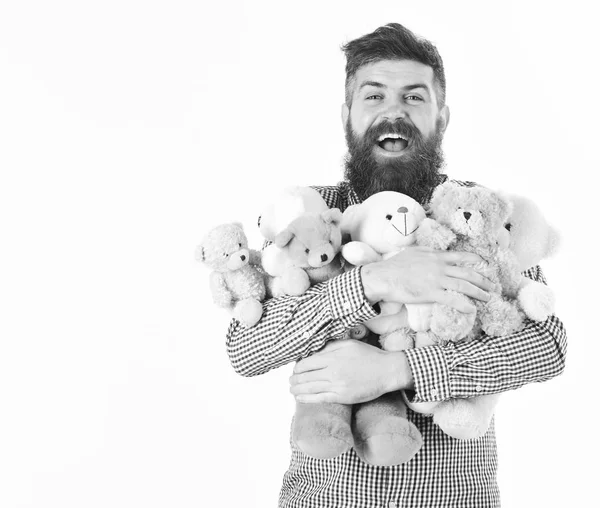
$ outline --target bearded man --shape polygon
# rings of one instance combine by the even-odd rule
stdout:
[[[228,353],[233,367],[240,375],[253,376],[299,359],[290,380],[292,393],[302,402],[335,402],[351,404],[367,401],[396,390],[413,390],[415,402],[431,402],[496,393],[557,376],[564,368],[566,337],[562,323],[553,315],[546,322],[529,324],[519,333],[491,339],[483,336],[468,343],[435,346],[389,353],[364,342],[332,340],[358,324],[377,316],[377,301],[393,301],[403,303],[444,303],[464,312],[472,311],[448,289],[485,301],[492,283],[471,269],[459,266],[473,259],[474,254],[432,251],[411,246],[390,259],[355,269],[309,289],[303,297],[283,297],[265,301],[263,317],[256,327],[245,328],[233,319],[227,334]],[[441,142],[449,120],[449,110],[445,103],[445,78],[442,60],[435,46],[394,22],[346,44],[346,99],[341,111],[349,151],[344,181],[333,187],[316,187],[330,206],[343,209],[385,189],[402,192],[426,205],[435,187],[447,179],[440,171],[443,164]],[[461,441],[443,434],[431,417],[408,410],[408,418],[423,435],[423,446],[413,459],[403,464],[386,467],[371,466],[358,458],[354,449],[327,461],[306,456],[292,443],[292,461],[284,478],[279,500],[280,508],[415,507],[499,507],[499,495],[496,479],[496,445],[493,422],[484,437]],[[545,282],[538,266],[525,273],[530,277]]]

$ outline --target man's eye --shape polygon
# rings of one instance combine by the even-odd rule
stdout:
[[[382,96],[378,94],[374,94],[366,97],[366,100],[381,100],[382,98]]]
[[[407,97],[406,95],[406,100],[410,101],[414,101],[421,102],[424,100],[420,97],[415,95],[408,95]]]

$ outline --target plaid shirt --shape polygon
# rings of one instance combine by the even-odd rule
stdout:
[[[314,459],[303,454],[290,439],[292,454],[290,465],[284,476],[279,501],[279,508],[339,508],[462,507],[484,508],[500,506],[496,477],[497,461],[494,422],[482,438],[471,440],[456,440],[443,433],[430,416],[409,411],[408,417],[422,433],[424,446],[409,463],[388,467],[371,466],[361,461],[353,450],[331,460]],[[415,388],[414,402],[436,401],[496,393],[517,388],[527,383],[545,381],[563,372],[566,350],[566,335],[562,322],[553,315],[544,322],[529,321],[522,331],[503,337],[482,337],[467,343],[452,343],[408,350],[406,354],[413,373]],[[348,329],[378,315],[364,296],[359,269],[354,269],[335,278],[312,287],[301,297],[288,296],[266,301],[261,321],[255,327],[246,328],[233,319],[227,333],[227,347],[232,366],[241,375],[254,376],[305,357],[319,350],[328,341],[339,337]],[[342,210],[360,201],[346,181],[337,186],[317,188],[329,206]],[[539,266],[528,270],[525,275],[537,281],[546,282]]]

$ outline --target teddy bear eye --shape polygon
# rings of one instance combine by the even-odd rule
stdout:
[[[393,215],[390,214],[386,215],[386,219],[389,220],[393,219],[392,218],[392,216]]]
[[[223,254],[224,257],[229,257],[229,254],[225,252]]]
[[[241,248],[242,247],[242,243],[238,243],[239,247]]]
[[[307,247],[305,250],[306,255],[307,253],[308,255],[310,251]]]
[[[511,228],[512,228],[512,224],[508,223],[506,224],[504,225],[506,226],[504,226],[506,230],[510,232]]]

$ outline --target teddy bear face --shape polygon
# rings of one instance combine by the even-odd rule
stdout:
[[[530,199],[520,196],[512,195],[510,199],[513,205],[512,212],[500,231],[499,237],[504,237],[504,241],[517,258],[520,270],[523,271],[536,265],[542,260],[554,254],[558,247],[559,241],[559,233],[547,221],[539,207]]]
[[[332,262],[341,247],[342,238],[339,226],[342,214],[336,208],[319,215],[307,213],[293,221],[275,240],[275,244],[281,248],[285,248],[287,256],[293,266],[301,268],[320,268]]]
[[[224,224],[214,228],[207,233],[197,251],[197,259],[202,262],[214,270],[220,272],[226,272],[238,270],[248,264],[250,258],[247,239],[240,224]]]
[[[510,204],[506,199],[486,188],[477,186],[473,187],[464,187],[448,182],[437,188],[432,197],[430,205],[432,217],[442,224],[448,227],[454,232],[469,238],[488,238],[496,240],[497,233],[508,217],[511,210]]]
[[[422,206],[412,198],[401,193],[390,191],[384,191],[375,194],[366,199],[363,203],[349,207],[344,213],[342,224],[342,231],[349,234],[353,241],[365,242],[379,253],[383,254],[396,251],[415,242],[415,233],[425,216],[425,212]]]

